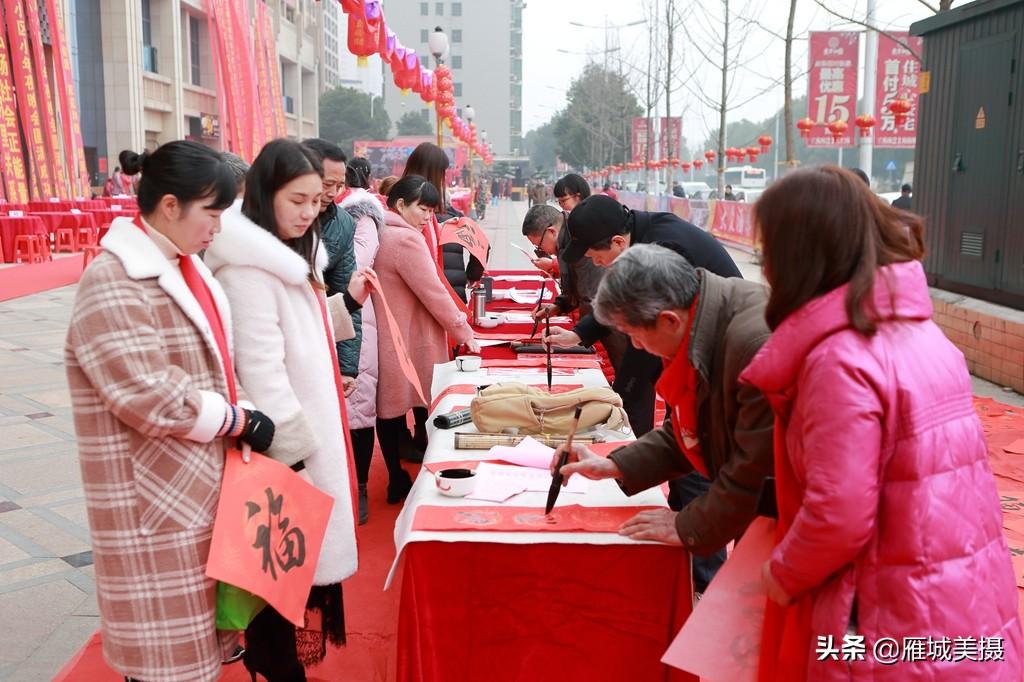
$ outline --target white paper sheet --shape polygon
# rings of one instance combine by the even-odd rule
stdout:
[[[536,303],[539,293],[539,289],[520,290],[516,288],[508,289],[510,299],[515,302],[520,303]],[[545,289],[544,293],[543,300],[549,300],[553,298],[553,294],[549,289]]]
[[[522,487],[521,492],[540,492],[547,493],[553,479],[547,470],[528,467],[481,462],[477,468],[477,488],[487,480],[486,487],[500,488],[502,484],[489,482],[494,481],[507,482],[507,487],[511,489]],[[569,479],[569,484],[562,489],[562,493],[571,493],[586,494],[589,489],[590,480],[579,476],[574,476]]]
[[[488,453],[488,457],[492,459],[499,459],[520,466],[548,470],[555,450],[528,436],[520,441],[516,446],[493,446]]]

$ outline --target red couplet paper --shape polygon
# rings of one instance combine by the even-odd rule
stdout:
[[[246,590],[262,598],[298,627],[303,627],[305,606],[314,577],[334,500],[285,465],[253,452],[250,462],[245,463],[238,451],[228,451],[207,568],[209,577]]]
[[[760,642],[767,596],[761,580],[762,565],[767,561],[774,546],[775,520],[759,516],[751,525],[717,574],[661,660],[669,665],[697,675],[709,682],[753,682],[757,680]]]
[[[402,335],[382,289],[379,280],[374,272],[368,271],[366,275],[368,283],[379,294],[379,301],[383,309],[397,354],[400,367],[404,375],[413,387],[417,395],[424,404],[428,403],[422,388],[419,377],[410,357],[405,341]]]
[[[442,223],[439,240],[440,244],[456,243],[466,249],[483,264],[486,266],[489,249],[488,239],[482,228],[469,218],[462,217],[457,219],[447,221]]]
[[[413,531],[460,531],[545,532],[592,532],[615,533],[627,521],[640,512],[660,508],[651,506],[605,507],[586,507],[575,505],[557,506],[547,516],[541,507],[511,507],[477,506],[450,507],[424,505],[417,509],[413,524]]]

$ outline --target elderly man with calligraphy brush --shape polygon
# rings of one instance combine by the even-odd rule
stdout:
[[[738,382],[739,375],[770,335],[763,316],[768,294],[762,285],[737,278],[726,278],[693,266],[682,255],[662,246],[642,244],[631,247],[616,259],[601,282],[594,304],[596,318],[628,335],[634,346],[661,358],[664,366],[656,388],[670,408],[663,425],[603,458],[581,445],[575,445],[562,472],[566,479],[574,473],[593,479],[615,478],[626,494],[632,494],[697,470],[712,481],[710,488],[677,512],[667,509],[642,512],[622,526],[620,533],[634,538],[684,546],[691,554],[702,555],[714,554],[743,533],[756,514],[757,499],[765,478],[771,475],[773,416],[767,401],[756,389]],[[707,587],[696,577],[697,592]],[[552,462],[553,468],[562,452],[560,447]]]

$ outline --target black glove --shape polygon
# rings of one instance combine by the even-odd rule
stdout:
[[[275,431],[275,426],[272,420],[260,411],[245,409],[247,424],[239,438],[249,444],[255,452],[264,453],[268,450],[272,443]]]

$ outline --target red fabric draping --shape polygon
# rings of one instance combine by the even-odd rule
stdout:
[[[40,218],[33,216],[16,217],[0,216],[0,240],[2,240],[3,262],[9,263],[14,262],[15,250],[15,240],[18,235],[37,235],[48,236],[46,225]]]
[[[49,80],[44,52],[37,0],[27,0],[24,4],[33,58],[35,80],[38,85],[38,98],[43,134],[47,155],[46,165],[49,169],[53,189],[51,196],[69,196],[71,191],[69,186],[66,166],[61,160],[56,121],[52,104]]]
[[[5,28],[0,23],[0,159],[3,163],[0,169],[5,184],[6,198],[16,202],[27,202],[30,198],[27,170],[25,166],[17,116],[17,109],[11,61],[8,57],[8,42]]]
[[[430,681],[547,679],[619,682],[623,680],[696,680],[661,664],[659,660],[691,610],[688,558],[683,550],[669,546],[540,544],[520,545],[466,542],[420,542],[407,545],[398,633],[398,680]]]
[[[64,158],[70,162],[70,173],[74,195],[80,197],[88,195],[89,184],[81,133],[80,121],[69,50],[66,45],[66,33],[63,11],[58,11],[57,0],[46,0],[47,14],[51,23],[51,42],[55,67],[54,80],[56,84],[61,116],[64,147]]]
[[[29,180],[29,188],[31,196],[41,199],[54,195],[49,162],[47,158],[36,80],[33,70],[30,51],[30,44],[26,19],[22,0],[13,0],[5,2],[11,63],[15,81],[18,85],[16,91],[18,110],[29,158],[29,166],[32,174]]]

